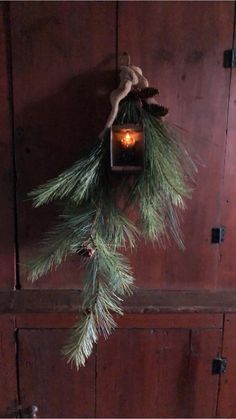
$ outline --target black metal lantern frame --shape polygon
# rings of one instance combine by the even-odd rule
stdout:
[[[114,171],[140,171],[143,169],[144,165],[145,140],[142,125],[138,124],[124,124],[122,125],[113,125],[111,129],[110,148],[110,155],[111,169]]]

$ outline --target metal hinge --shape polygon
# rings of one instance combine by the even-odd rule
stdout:
[[[214,243],[220,243],[224,241],[225,233],[225,227],[221,226],[222,227],[216,227],[212,228],[211,235],[211,242]]]
[[[227,362],[227,358],[224,358],[218,357],[214,359],[213,358],[212,365],[212,374],[217,375],[219,375],[226,372]]]
[[[236,67],[236,49],[232,49],[224,51],[224,61],[223,63],[225,68],[232,68]]]

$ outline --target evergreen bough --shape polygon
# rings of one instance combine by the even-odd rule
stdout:
[[[49,271],[54,270],[71,254],[77,253],[81,255],[87,251],[90,257],[84,258],[85,264],[82,293],[82,314],[72,331],[71,336],[63,351],[69,361],[75,364],[77,368],[84,365],[100,335],[107,337],[116,326],[112,313],[122,315],[122,301],[124,296],[132,293],[134,279],[129,262],[124,254],[127,247],[134,248],[140,237],[164,245],[171,235],[182,249],[183,241],[181,236],[178,209],[185,209],[184,199],[191,197],[191,188],[188,183],[193,179],[196,167],[182,143],[176,130],[158,117],[153,110],[156,106],[141,106],[131,94],[121,103],[115,123],[120,125],[128,123],[142,124],[145,137],[145,153],[144,170],[134,175],[129,173],[115,174],[109,170],[109,131],[105,132],[102,138],[88,156],[80,159],[70,168],[30,193],[35,208],[53,201],[60,202],[61,211],[54,228],[48,232],[43,241],[37,258],[29,262],[29,279],[35,281]],[[130,208],[138,209],[138,221],[134,224],[128,217]],[[122,208],[120,202],[120,196],[122,196]],[[160,107],[163,114],[165,108]]]

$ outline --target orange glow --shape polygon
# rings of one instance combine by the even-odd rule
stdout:
[[[130,148],[134,146],[136,142],[135,138],[132,135],[131,136],[129,131],[126,131],[125,136],[121,138],[121,145],[125,148]]]

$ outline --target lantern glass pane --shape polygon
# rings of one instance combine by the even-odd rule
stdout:
[[[124,125],[116,125],[112,127],[111,132],[111,166],[112,170],[117,171],[139,171],[143,169],[144,163],[144,156],[145,144],[143,132],[142,125],[126,124]]]

